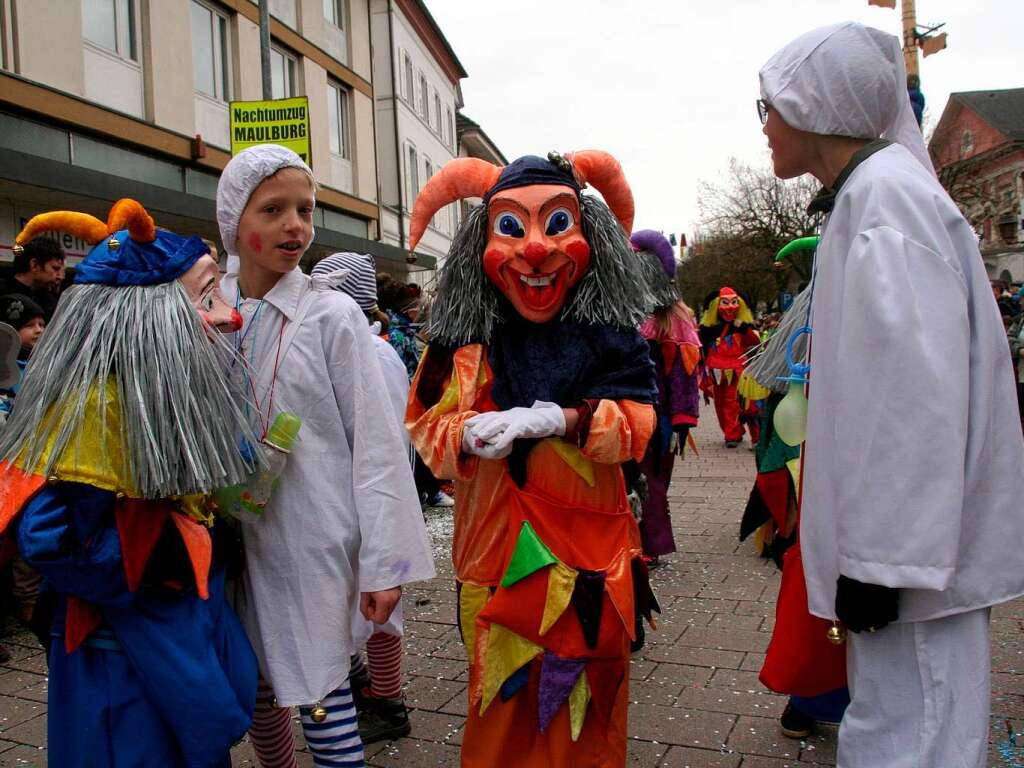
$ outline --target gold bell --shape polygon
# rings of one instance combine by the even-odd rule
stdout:
[[[317,724],[322,723],[326,720],[328,714],[326,709],[319,701],[312,707],[310,716],[312,721]]]
[[[828,641],[835,645],[840,645],[844,643],[845,639],[845,631],[838,623],[834,622],[827,632],[827,637]]]
[[[108,248],[111,250],[117,250],[120,246],[120,242],[116,238],[112,237],[108,241]]]

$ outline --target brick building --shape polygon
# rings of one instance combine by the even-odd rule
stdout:
[[[1024,88],[952,93],[929,143],[929,150],[941,181],[977,232],[990,277],[1024,281]]]

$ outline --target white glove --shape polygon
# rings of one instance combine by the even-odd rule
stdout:
[[[495,446],[481,439],[473,428],[469,422],[478,417],[473,417],[464,423],[462,435],[462,449],[464,453],[472,454],[487,459],[497,459],[504,458],[507,454],[511,452],[511,446],[500,455],[495,451]]]
[[[465,424],[463,437],[465,445],[467,428],[476,438],[490,445],[497,458],[502,458],[510,453],[515,439],[524,438],[542,438],[555,435],[560,436],[565,434],[566,424],[563,409],[556,404],[536,400],[531,408],[518,407],[502,411],[481,413],[469,419]]]

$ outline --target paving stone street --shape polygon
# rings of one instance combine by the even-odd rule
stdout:
[[[779,576],[773,563],[755,557],[752,543],[737,542],[738,522],[753,480],[753,456],[745,443],[736,450],[725,449],[711,415],[696,433],[700,454],[678,464],[670,494],[678,552],[653,572],[652,580],[663,609],[657,632],[648,634],[648,646],[632,660],[629,765],[646,768],[778,768],[802,765],[835,765],[835,728],[824,728],[804,742],[781,737],[777,722],[786,700],[763,689],[757,677],[772,627]],[[455,623],[455,595],[449,555],[451,510],[430,510],[429,517],[438,567],[437,579],[406,591],[406,693],[413,724],[412,737],[367,747],[367,765],[379,768],[457,765],[466,707],[467,666]],[[14,657],[0,669],[0,766],[46,766],[46,668],[42,652],[28,634],[19,632],[4,639]],[[1024,602],[1018,601],[993,611],[993,693],[989,767],[1024,767],[1024,662],[1021,637]],[[235,749],[233,765],[247,768],[255,765],[250,746],[245,742]],[[298,765],[312,766],[310,755],[302,753]],[[301,731],[296,723],[297,742],[302,745]]]

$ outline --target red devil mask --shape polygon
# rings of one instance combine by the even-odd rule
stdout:
[[[719,291],[718,317],[724,321],[730,323],[735,319],[740,307],[740,299],[734,290],[728,287],[724,287]]]
[[[590,181],[602,194],[626,232],[631,231],[634,200],[617,161],[605,152],[585,151],[565,156],[549,155],[548,159],[524,157],[504,169],[476,159],[464,158],[451,161],[425,185],[416,200],[410,227],[410,245],[414,249],[434,213],[448,203],[467,197],[483,197],[488,207],[488,238],[483,255],[484,273],[524,319],[541,324],[555,318],[565,305],[570,289],[582,279],[590,264],[591,249],[582,232],[579,190]]]

